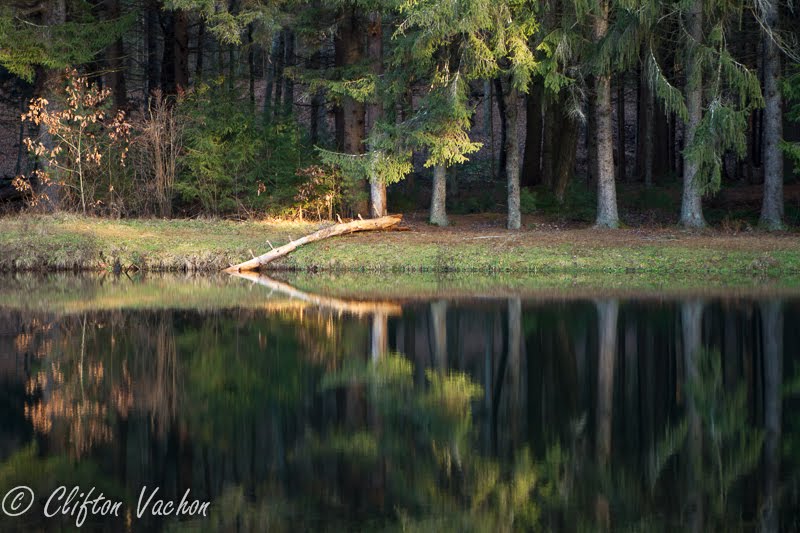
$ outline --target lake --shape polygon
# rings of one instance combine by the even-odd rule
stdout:
[[[4,496],[0,530],[62,530],[82,525],[85,530],[299,531],[303,530],[512,531],[520,530],[739,531],[791,531],[800,529],[800,294],[796,288],[755,281],[752,286],[731,288],[719,280],[700,280],[675,290],[616,278],[615,285],[572,279],[410,276],[290,276],[279,277],[85,276],[0,276],[0,496]]]

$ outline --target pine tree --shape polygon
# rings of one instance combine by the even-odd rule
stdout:
[[[776,41],[779,19],[779,8],[776,0],[769,0],[757,3],[762,11],[758,14],[762,19],[762,32],[764,96],[765,100],[764,123],[764,188],[760,221],[767,229],[776,230],[783,228],[783,182],[784,178],[783,155],[781,148],[783,129],[782,97],[779,85],[781,66],[780,49]]]

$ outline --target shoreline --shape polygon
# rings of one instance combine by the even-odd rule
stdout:
[[[404,224],[410,231],[396,232],[372,232],[342,236],[304,246],[274,263],[272,272],[431,274],[462,273],[546,275],[590,274],[707,276],[714,275],[788,277],[800,276],[800,234],[757,232],[734,234],[713,230],[689,232],[673,227],[659,227],[613,230],[594,230],[582,227],[554,228],[530,220],[522,231],[512,233],[502,228],[502,217],[480,216],[454,217],[455,224],[446,228],[431,227],[412,215]],[[324,226],[324,223],[275,220],[246,222],[215,220],[102,219],[64,214],[50,215],[19,215],[0,218],[0,272],[81,272],[124,271],[212,273]]]

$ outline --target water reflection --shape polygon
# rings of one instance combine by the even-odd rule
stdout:
[[[125,516],[113,522],[96,520],[89,527],[142,530],[160,527],[242,531],[328,529],[478,530],[747,530],[784,531],[798,528],[797,415],[798,363],[800,300],[792,298],[665,297],[617,298],[610,296],[551,299],[518,297],[407,298],[402,301],[354,300],[304,292],[284,282],[251,276],[233,287],[239,302],[180,306],[180,299],[164,293],[169,306],[153,303],[152,286],[142,283],[149,305],[131,304],[134,290],[126,286],[125,297],[97,286],[102,301],[123,301],[124,306],[92,308],[73,303],[18,305],[12,297],[0,309],[0,377],[3,389],[0,490],[26,483],[43,495],[60,484],[98,486],[134,505],[142,486],[159,486],[166,496],[177,499],[187,490],[212,502],[212,518],[178,522]],[[57,528],[72,521],[44,521],[38,511],[24,520],[2,517],[0,527]]]

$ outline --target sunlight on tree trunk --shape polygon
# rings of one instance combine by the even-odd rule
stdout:
[[[448,221],[446,213],[446,168],[440,164],[434,166],[433,173],[433,183],[429,222],[434,225],[443,226],[448,226]]]

